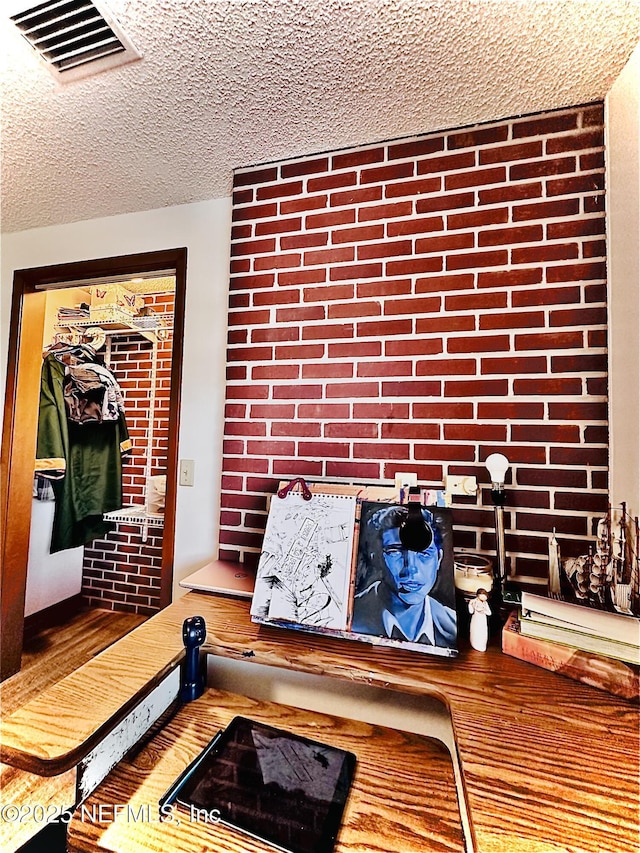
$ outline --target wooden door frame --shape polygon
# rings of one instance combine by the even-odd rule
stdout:
[[[167,483],[161,566],[160,606],[165,608],[172,600],[172,591],[178,463],[178,447],[186,283],[187,248],[165,250],[14,271],[0,474],[0,681],[19,671],[22,651],[33,476],[37,429],[45,287],[76,287],[88,279],[131,277],[156,272],[174,275],[176,282],[169,413],[169,433],[167,459]]]

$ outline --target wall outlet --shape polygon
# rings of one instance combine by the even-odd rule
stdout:
[[[407,486],[411,487],[413,486],[417,486],[417,473],[396,473],[395,478],[395,488],[399,489]]]
[[[445,492],[450,495],[472,495],[477,493],[477,484],[476,477],[472,476],[464,476],[448,475],[444,478]]]
[[[181,486],[194,486],[194,460],[180,460],[179,467],[179,482]]]

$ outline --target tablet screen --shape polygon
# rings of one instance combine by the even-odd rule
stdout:
[[[334,845],[355,767],[355,756],[351,753],[242,717],[235,717],[212,750],[188,778],[178,793],[177,800],[180,805],[217,813],[222,821],[292,853],[330,853]]]

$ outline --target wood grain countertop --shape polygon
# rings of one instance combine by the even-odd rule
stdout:
[[[137,753],[122,760],[69,824],[67,848],[70,853],[132,853],[152,853],[159,850],[189,853],[214,850],[218,853],[261,853],[272,848],[216,821],[175,806],[160,824],[159,799],[219,729],[225,728],[235,715],[244,716],[357,754],[355,774],[336,843],[335,853],[377,850],[392,853],[434,849],[445,853],[464,853],[463,831],[458,810],[453,767],[448,750],[438,740],[326,714],[321,714],[209,689],[199,700],[182,707],[176,716]],[[127,805],[114,811],[113,804]]]
[[[637,853],[639,847],[640,743],[638,706],[504,655],[496,644],[483,653],[463,648],[458,658],[450,659],[254,624],[249,619],[249,601],[191,591],[90,662],[3,720],[1,761],[43,776],[68,771],[122,716],[124,710],[182,656],[181,626],[185,617],[202,614],[207,624],[206,651],[241,662],[266,664],[381,687],[416,695],[433,695],[444,701],[450,713],[478,851],[489,853],[560,851],[620,851]]]

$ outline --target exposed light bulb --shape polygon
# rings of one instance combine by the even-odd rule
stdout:
[[[485,463],[486,467],[490,474],[492,483],[498,486],[502,486],[504,483],[504,479],[510,463],[505,455],[498,453],[493,453],[487,457]]]

